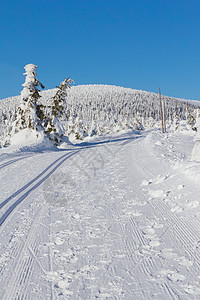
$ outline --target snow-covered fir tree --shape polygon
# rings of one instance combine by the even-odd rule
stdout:
[[[38,104],[38,100],[40,97],[39,91],[39,87],[44,88],[44,85],[35,77],[37,76],[36,72],[37,66],[33,64],[29,64],[24,67],[25,71],[26,78],[24,83],[22,86],[24,87],[21,93],[21,99],[20,104],[17,109],[13,114],[10,119],[6,127],[6,131],[2,142],[2,146],[9,144],[11,137],[24,129],[27,129],[37,131],[43,131],[42,124],[43,118],[44,120],[44,115],[40,105]]]
[[[25,83],[22,85],[24,88],[21,93],[21,104],[18,109],[17,114],[16,131],[26,128],[37,130],[41,129],[41,127],[44,116],[43,112],[41,108],[41,105],[38,104],[38,99],[41,97],[39,93],[39,88],[40,86],[43,90],[44,89],[44,85],[36,78],[37,74],[36,73],[37,66],[33,64],[29,64],[25,66],[25,71],[27,71],[23,74],[26,75]]]
[[[94,137],[93,136],[97,135],[97,128],[96,121],[92,120],[91,125],[88,131],[89,138],[90,137]]]
[[[64,135],[64,128],[61,122],[62,120],[66,118],[66,114],[68,114],[66,103],[67,91],[70,88],[73,81],[71,78],[67,78],[62,82],[61,82],[60,86],[57,87],[57,91],[55,95],[52,100],[52,103],[50,111],[48,117],[44,122],[45,132],[47,136],[55,145],[59,145]]]
[[[179,128],[180,121],[179,116],[177,112],[176,110],[173,116],[173,119],[170,130],[171,130],[172,133],[176,132]]]
[[[196,130],[194,126],[195,125],[195,121],[196,121],[195,117],[191,111],[190,111],[188,103],[187,102],[186,111],[186,126],[187,130],[192,130],[190,129],[195,130]]]

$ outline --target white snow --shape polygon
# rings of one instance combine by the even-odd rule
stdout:
[[[38,131],[32,130],[26,128],[14,135],[11,139],[12,148],[19,149],[26,147],[32,147],[30,148],[39,147],[43,148],[48,147],[53,147],[47,139],[46,140],[43,133]]]
[[[37,133],[24,130],[19,133],[12,142],[13,147],[0,149],[0,274],[0,299],[42,299],[109,299],[146,300],[156,299],[160,300],[177,299],[183,300],[200,299],[200,279],[199,275],[200,253],[200,201],[199,196],[200,162],[190,160],[195,142],[192,135],[186,135],[180,132],[163,134],[156,128],[138,132],[131,131],[90,138],[74,145],[66,141],[60,148],[49,148],[42,135],[38,141]]]

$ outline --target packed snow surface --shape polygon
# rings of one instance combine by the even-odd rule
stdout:
[[[131,300],[164,299],[200,299],[200,200],[199,195],[200,163],[191,161],[192,149],[194,145],[193,137],[180,133],[172,134],[162,134],[156,129],[147,131],[119,134],[96,138],[74,145],[67,143],[60,149],[19,148],[16,141],[16,147],[0,149],[0,232],[0,299],[8,300],[15,299],[125,299]]]

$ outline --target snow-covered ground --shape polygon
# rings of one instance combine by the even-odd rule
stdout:
[[[189,161],[194,144],[193,137],[182,133],[171,134],[161,134],[157,129],[139,133],[133,132],[98,138],[76,145],[68,145],[67,149],[31,151],[8,151],[8,149],[0,149],[0,241],[0,299],[8,300],[15,299],[124,299],[133,300],[160,299],[200,299],[200,276],[199,272],[200,256],[200,198],[199,193],[200,163]]]

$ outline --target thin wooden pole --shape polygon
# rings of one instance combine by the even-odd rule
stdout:
[[[166,112],[165,101],[163,101],[163,107],[164,113],[163,111],[164,121],[164,132],[166,132]]]
[[[160,89],[159,87],[159,91],[160,105],[160,112],[161,116],[162,128],[162,133],[164,133],[164,128],[163,115],[162,105],[161,94]]]

